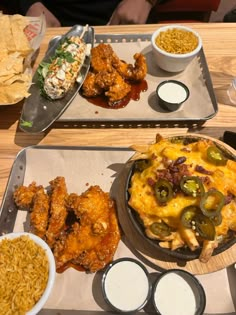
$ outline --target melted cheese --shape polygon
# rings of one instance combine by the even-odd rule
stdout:
[[[209,146],[214,144],[210,141],[206,140],[200,140],[197,142],[186,145],[180,142],[176,143],[163,139],[161,141],[150,146],[148,152],[145,152],[151,161],[151,166],[146,169],[141,173],[134,173],[131,180],[130,196],[129,205],[139,213],[145,227],[149,226],[155,221],[162,220],[170,226],[176,229],[180,228],[180,216],[184,207],[195,204],[199,204],[200,198],[195,198],[191,196],[186,196],[183,192],[178,192],[176,196],[165,205],[160,205],[156,199],[153,187],[150,183],[150,178],[153,183],[157,181],[157,170],[161,170],[165,169],[164,161],[168,160],[169,162],[174,161],[180,157],[186,157],[184,164],[188,165],[188,170],[192,176],[208,177],[208,181],[204,185],[205,191],[214,188],[222,192],[225,196],[229,193],[236,195],[236,162],[231,161],[224,166],[217,166],[210,163],[207,159],[206,151]],[[236,210],[235,201],[232,201],[230,205],[223,206],[222,215],[223,219],[221,225],[216,228],[217,236],[227,234],[229,228],[236,229]],[[209,175],[197,172],[195,168],[197,165],[202,167],[206,170],[213,173]]]

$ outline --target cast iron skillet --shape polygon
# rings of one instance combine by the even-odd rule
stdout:
[[[187,247],[176,249],[178,250],[172,251],[169,249],[161,247],[158,240],[154,240],[147,237],[145,233],[143,225],[140,219],[138,214],[128,203],[129,198],[130,196],[128,191],[130,184],[131,178],[134,172],[135,164],[134,160],[130,165],[130,167],[127,178],[126,177],[125,192],[126,206],[129,217],[134,227],[142,237],[144,241],[149,243],[153,248],[153,250],[158,250],[170,256],[178,259],[187,260],[191,260],[195,259],[199,257],[201,251],[201,247],[193,252]],[[169,137],[167,138],[171,139],[182,140],[186,143],[196,142],[202,138],[212,140],[217,147],[223,151],[224,155],[228,158],[232,160],[236,160],[236,155],[234,149],[220,141],[206,136],[198,135],[194,135],[189,135]],[[232,246],[236,241],[236,233],[233,231],[229,231],[227,238],[214,249],[213,256],[221,253]]]

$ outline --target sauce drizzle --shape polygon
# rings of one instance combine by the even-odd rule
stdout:
[[[124,108],[131,101],[129,100],[139,101],[141,92],[143,92],[147,91],[148,87],[147,80],[143,80],[139,82],[134,82],[130,83],[131,87],[131,92],[127,95],[121,100],[111,105],[108,104],[108,101],[105,95],[95,96],[97,97],[86,98],[88,102],[92,103],[94,105],[105,108],[112,109],[117,109]]]

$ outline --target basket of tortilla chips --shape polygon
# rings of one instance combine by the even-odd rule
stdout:
[[[0,41],[1,45],[0,56],[0,105],[12,105],[29,96],[28,90],[31,84],[32,76],[31,60],[34,53],[39,47],[45,31],[45,20],[44,16],[38,17],[27,17],[16,14],[14,15],[10,15],[0,14]]]

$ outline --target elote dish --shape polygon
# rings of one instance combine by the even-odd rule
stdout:
[[[85,59],[86,53],[86,45],[84,41],[80,37],[76,36],[71,36],[73,37],[66,38],[63,42],[57,49],[50,63],[41,63],[38,71],[40,79],[41,86],[41,90],[42,94],[51,99],[54,100],[62,98],[69,90],[74,84],[76,80],[83,65]]]

